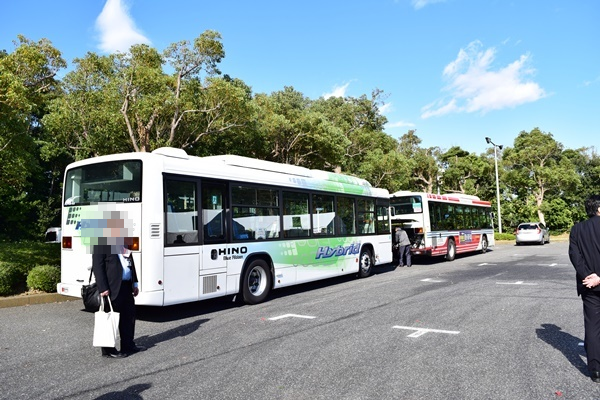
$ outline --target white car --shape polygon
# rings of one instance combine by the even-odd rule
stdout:
[[[545,225],[540,222],[528,222],[519,224],[516,231],[516,245],[520,245],[524,243],[536,243],[542,245],[550,242],[550,238],[549,231]]]

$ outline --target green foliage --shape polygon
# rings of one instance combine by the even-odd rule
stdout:
[[[568,231],[573,224],[573,214],[571,209],[563,199],[559,198],[555,198],[550,201],[543,204],[542,209],[546,218],[546,226],[553,231],[564,232]]]
[[[558,196],[565,191],[574,190],[581,181],[569,158],[563,156],[562,145],[554,140],[551,133],[545,133],[536,128],[529,132],[522,131],[514,141],[514,148],[506,148],[503,155],[504,166],[509,170],[504,179],[512,191],[512,194],[522,199],[531,199],[537,215],[536,220],[546,223],[543,208],[547,196],[554,195]]]
[[[505,233],[507,232],[500,233],[496,232],[494,235],[495,240],[498,241],[515,241],[516,239],[515,235],[512,233]]]
[[[36,265],[50,264],[51,265],[60,265],[60,243],[47,243],[28,241],[22,242],[0,242],[0,262],[7,262],[13,264],[19,265],[26,273]]]
[[[24,290],[24,282],[25,276],[19,266],[13,263],[5,262],[0,260],[0,296],[7,296],[18,292]]]
[[[8,295],[24,291],[26,288],[26,281],[29,273],[38,265],[60,265],[60,244],[57,243],[49,244],[38,242],[0,242],[0,295]]]
[[[192,41],[179,41],[161,51],[146,45],[133,45],[128,52],[105,55],[90,53],[74,60],[74,67],[60,80],[55,79],[58,71],[67,65],[59,53],[46,38],[35,43],[19,35],[12,53],[0,52],[0,240],[16,242],[41,237],[46,228],[60,224],[61,186],[65,167],[69,162],[98,155],[134,151],[150,151],[162,146],[182,147],[191,155],[237,154],[358,176],[390,191],[406,190],[473,194],[492,203],[492,208],[497,214],[495,164],[497,158],[503,230],[511,231],[522,221],[540,220],[555,230],[563,230],[585,217],[582,202],[600,186],[600,159],[593,149],[566,150],[549,134],[537,128],[519,133],[511,147],[500,148],[496,158],[492,147],[479,157],[455,146],[447,150],[439,147],[423,148],[415,130],[410,130],[398,139],[385,132],[387,118],[381,113],[385,98],[383,90],[374,89],[370,95],[310,99],[290,86],[268,94],[253,94],[251,87],[240,79],[221,74],[218,67],[226,55],[221,35],[214,31],[205,31]],[[36,265],[55,265],[57,261],[34,260],[39,249],[4,260],[0,243],[0,261],[18,262],[18,269],[25,273]]]
[[[27,285],[30,289],[39,290],[46,292],[52,292],[56,291],[56,287],[60,280],[60,268],[52,265],[38,265],[30,271],[27,277]]]

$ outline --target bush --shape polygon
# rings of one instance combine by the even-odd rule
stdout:
[[[494,234],[495,240],[508,241],[514,241],[516,238],[514,234],[512,233],[496,233]]]
[[[56,291],[56,287],[60,280],[61,274],[59,268],[51,265],[38,265],[30,271],[27,277],[27,286],[32,289],[39,290],[46,292],[52,292]]]
[[[14,294],[24,289],[24,275],[20,266],[15,264],[6,262],[0,261],[0,296],[6,296]]]

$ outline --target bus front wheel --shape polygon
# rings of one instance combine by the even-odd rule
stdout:
[[[362,249],[360,254],[359,263],[359,277],[362,278],[367,277],[371,274],[373,265],[373,257],[371,251],[368,249]]]
[[[271,283],[272,279],[269,267],[265,261],[261,259],[258,259],[251,262],[251,263],[245,271],[242,283],[242,294],[245,304],[257,304],[265,300],[268,295],[272,285]]]
[[[456,253],[456,247],[455,243],[453,239],[449,239],[448,241],[447,248],[446,260],[448,261],[452,261],[455,259]]]
[[[489,245],[488,240],[486,235],[485,234],[482,238],[482,246],[481,253],[486,253]]]

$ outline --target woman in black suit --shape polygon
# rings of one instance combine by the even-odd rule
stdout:
[[[98,289],[102,296],[110,296],[114,311],[120,313],[119,329],[120,337],[120,353],[114,348],[101,348],[103,357],[120,358],[143,350],[134,343],[135,319],[135,305],[134,298],[138,293],[138,281],[132,255],[125,247],[120,245],[116,246],[105,245],[95,247],[93,254],[93,260],[92,269],[94,273]],[[109,310],[109,306],[105,303],[105,307]]]

